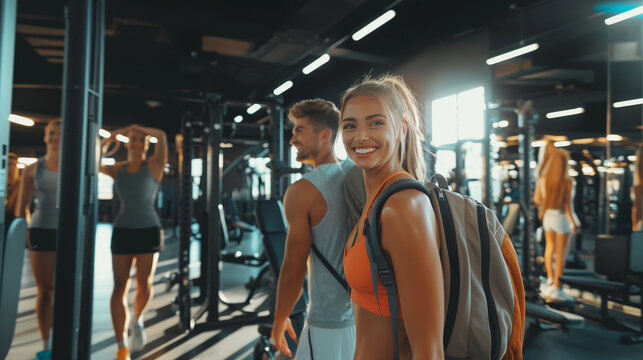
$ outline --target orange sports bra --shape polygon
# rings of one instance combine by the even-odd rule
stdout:
[[[377,197],[381,192],[385,184],[394,177],[403,174],[410,176],[407,172],[395,172],[386,178],[380,186],[377,192],[368,205],[362,210],[362,215],[347,240],[344,253],[343,262],[344,270],[346,279],[351,289],[351,299],[361,307],[373,313],[385,316],[390,318],[389,304],[386,289],[378,278],[377,291],[377,299],[373,291],[373,284],[370,269],[370,261],[367,254],[365,236],[363,230],[358,234],[352,234],[359,230],[359,225],[364,222],[370,208]],[[399,318],[403,318],[399,298],[398,299],[398,310]]]

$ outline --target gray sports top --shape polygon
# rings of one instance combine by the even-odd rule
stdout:
[[[323,255],[339,274],[343,275],[343,249],[350,231],[348,224],[348,208],[344,199],[343,182],[344,172],[353,165],[348,159],[339,164],[335,163],[321,165],[302,177],[312,183],[321,193],[327,205],[327,212],[322,221],[311,229],[312,241]],[[311,251],[310,255],[309,288],[308,322],[312,326],[328,328],[338,328],[350,326],[354,323],[349,294],[332,275],[315,254]]]
[[[34,186],[36,190],[35,206],[35,210],[32,216],[29,228],[57,229],[58,225],[58,179],[59,173],[51,171],[47,168],[44,158],[39,158],[36,167],[36,172],[34,178]]]
[[[154,203],[159,185],[157,181],[152,175],[148,167],[147,161],[144,161],[136,173],[129,173],[127,170],[127,161],[123,164],[117,173],[114,182],[114,188],[119,198],[120,204],[119,212],[114,222],[114,227],[129,228],[141,228],[160,227],[160,221],[155,210]]]

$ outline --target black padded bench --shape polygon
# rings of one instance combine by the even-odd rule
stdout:
[[[643,310],[643,232],[636,232],[629,235],[599,235],[596,240],[595,257],[595,273],[605,277],[563,274],[560,278],[560,282],[583,291],[589,291],[600,296],[601,300],[600,311],[601,316],[600,320],[605,322],[614,323],[615,321],[608,316],[608,301],[613,301],[618,303],[636,306]],[[640,318],[640,328],[634,331],[637,335],[623,337],[623,341],[628,343],[643,342],[643,314]],[[640,294],[639,303],[635,304],[629,301],[629,296]]]

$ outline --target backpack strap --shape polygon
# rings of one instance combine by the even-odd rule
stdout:
[[[408,189],[414,189],[423,192],[430,198],[430,192],[423,183],[413,179],[403,179],[395,182],[389,186],[375,199],[374,204],[369,210],[368,216],[365,222],[364,228],[366,232],[366,247],[368,256],[370,261],[371,275],[373,283],[373,289],[379,306],[377,287],[378,275],[381,282],[386,289],[389,305],[389,309],[391,317],[392,328],[395,344],[395,360],[399,360],[398,327],[398,317],[397,290],[393,268],[389,263],[385,255],[379,239],[379,219],[384,205],[390,196],[400,191]]]
[[[347,292],[349,292],[349,286],[346,280],[337,272],[323,255],[313,242],[311,242],[311,248],[313,252],[327,269],[330,273]]]
[[[440,189],[448,190],[449,189],[447,180],[441,174],[437,173],[436,173],[430,178],[429,182],[433,182],[436,181]]]

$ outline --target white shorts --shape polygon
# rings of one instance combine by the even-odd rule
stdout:
[[[327,360],[325,359],[349,360],[353,360],[356,344],[356,331],[354,325],[341,328],[323,328],[311,326],[306,322],[300,336],[296,356],[296,360]]]
[[[558,234],[567,234],[571,233],[571,226],[565,212],[561,211],[562,210],[547,209],[544,214],[542,224],[544,232],[554,232]]]

